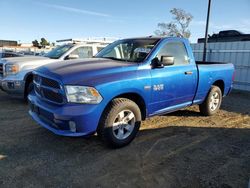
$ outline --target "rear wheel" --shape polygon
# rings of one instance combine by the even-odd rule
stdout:
[[[141,113],[139,108],[137,104],[134,102],[128,99],[124,98],[116,98],[118,99],[114,99],[105,111],[99,124],[98,131],[97,131],[99,136],[110,146],[115,148],[122,147],[130,143],[135,137],[140,127],[141,121]]]
[[[200,112],[204,115],[209,116],[213,115],[218,112],[219,109],[221,105],[222,99],[222,94],[221,89],[217,86],[212,86],[209,93],[204,102],[200,105],[199,106]]]

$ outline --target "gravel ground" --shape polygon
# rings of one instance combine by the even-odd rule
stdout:
[[[214,187],[227,188],[247,188],[250,176],[250,94],[236,91],[224,99],[221,112],[212,117],[200,116],[197,106],[192,107],[173,113],[148,119],[143,124],[137,137],[129,146],[115,150],[105,147],[101,141],[95,135],[88,138],[72,138],[56,136],[31,120],[27,113],[28,107],[22,100],[12,98],[1,92],[0,95],[0,187],[102,187],[155,187],[178,188]]]

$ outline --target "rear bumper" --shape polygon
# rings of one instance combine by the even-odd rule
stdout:
[[[95,133],[98,126],[99,121],[102,110],[101,105],[79,104],[71,104],[59,105],[51,104],[40,99],[36,97],[34,93],[32,93],[28,96],[29,104],[30,108],[29,113],[34,120],[40,125],[58,135],[75,137],[80,136],[84,136],[89,135]],[[72,130],[72,126],[69,125],[75,124],[75,129]]]
[[[226,95],[224,96],[228,96],[231,92],[233,89],[233,83],[228,89]]]

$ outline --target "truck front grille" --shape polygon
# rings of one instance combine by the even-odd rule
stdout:
[[[65,99],[64,98],[63,91],[61,88],[60,83],[59,83],[55,80],[41,76],[37,74],[35,74],[34,77],[34,89],[36,93],[36,95],[40,97],[42,99],[55,103],[60,104],[64,103]]]
[[[38,84],[41,80],[41,84],[48,87],[60,89],[60,84],[56,81],[49,78],[43,77],[39,75],[35,75],[34,78],[34,79]]]
[[[53,101],[57,103],[63,103],[63,96],[61,94],[57,93],[54,92],[48,89],[43,89],[43,91],[42,91],[45,98],[46,98],[51,101]]]

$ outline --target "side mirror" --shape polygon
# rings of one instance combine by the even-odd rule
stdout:
[[[164,68],[164,66],[162,62],[160,61],[159,60],[156,56],[153,60],[152,58],[151,64],[152,68]]]
[[[174,64],[174,57],[172,56],[161,56],[161,61],[164,66],[169,66]]]
[[[74,59],[78,59],[79,57],[79,55],[75,54],[70,54],[64,59],[69,60]]]

